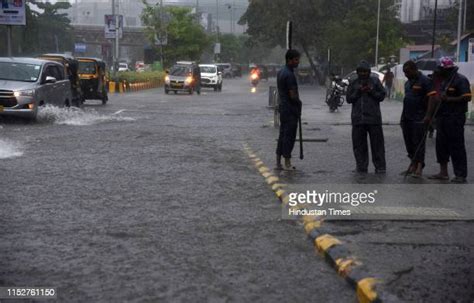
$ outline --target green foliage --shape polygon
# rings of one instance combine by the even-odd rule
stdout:
[[[154,46],[156,37],[167,37],[167,45],[163,47],[163,53],[165,60],[165,66],[170,66],[175,62],[181,60],[188,60],[195,61],[199,60],[204,50],[211,45],[211,41],[204,30],[191,13],[190,8],[174,7],[165,7],[161,13],[159,5],[151,5],[144,1],[145,7],[142,13],[142,20],[146,28],[146,33],[149,40]],[[161,23],[160,19],[160,15],[164,16],[163,20],[167,19],[169,21]],[[159,52],[159,47],[155,47],[156,51]]]
[[[125,81],[129,83],[134,83],[155,82],[161,82],[164,80],[165,74],[164,72],[151,71],[139,72],[126,71],[128,72],[118,72],[117,75],[117,80],[120,81]]]
[[[63,9],[67,9],[71,7],[70,2],[60,2],[52,3],[44,2],[28,1],[26,7],[26,18],[27,22],[26,26],[14,26],[12,33],[12,49],[13,55],[18,56],[37,55],[35,54],[50,52],[56,52],[56,40],[59,52],[72,51],[74,41],[73,40],[72,28],[66,14],[60,13],[59,10]],[[0,52],[6,55],[7,51],[6,46],[2,39],[0,46]],[[6,26],[0,26],[0,37],[6,37]],[[32,10],[31,7],[36,7],[43,12]]]
[[[349,67],[355,66],[359,60],[366,59],[373,63],[375,55],[376,26],[377,16],[377,0],[299,0],[297,6],[293,0],[255,0],[250,2],[247,12],[242,17],[239,23],[248,25],[248,34],[255,40],[268,46],[286,46],[286,22],[292,19],[294,28],[294,47],[304,49],[313,57],[326,58],[327,49],[331,47],[333,64]],[[404,43],[402,36],[400,22],[395,18],[395,14],[391,8],[394,0],[382,0],[381,5],[379,57],[387,57],[393,54],[398,54],[398,50]]]

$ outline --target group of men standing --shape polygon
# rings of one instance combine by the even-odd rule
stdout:
[[[453,183],[465,183],[467,175],[467,160],[464,133],[468,104],[471,99],[470,83],[466,77],[458,73],[458,69],[450,58],[444,57],[439,60],[439,66],[430,77],[423,75],[412,60],[403,64],[403,72],[407,78],[405,85],[405,95],[400,123],[410,163],[407,171],[402,172],[403,175],[420,179],[425,163],[425,141],[430,127],[436,120],[436,155],[440,168],[439,173],[429,176],[430,179],[449,180],[448,163],[451,158],[454,174]],[[371,66],[365,61],[361,61],[356,70],[358,77],[348,85],[346,98],[348,103],[352,105],[351,119],[352,123],[352,143],[356,166],[355,172],[364,174],[368,172],[369,156],[367,137],[369,137],[372,159],[376,173],[386,173],[385,147],[380,104],[386,97],[386,91],[378,78],[371,76]],[[289,50],[286,55],[286,66],[278,73],[277,82],[280,101],[280,132],[277,149],[277,169],[294,170],[291,161],[291,153],[295,143],[298,121],[301,117],[301,104],[294,69],[298,67],[300,55],[296,50]],[[286,160],[282,166],[281,160],[282,156]]]

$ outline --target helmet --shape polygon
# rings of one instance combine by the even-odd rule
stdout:
[[[453,60],[449,57],[442,57],[439,59],[438,66],[441,68],[447,69],[455,67],[455,64]]]

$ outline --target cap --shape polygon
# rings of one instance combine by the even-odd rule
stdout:
[[[438,65],[439,67],[444,68],[446,69],[455,67],[455,64],[453,60],[449,57],[441,57],[439,60]]]

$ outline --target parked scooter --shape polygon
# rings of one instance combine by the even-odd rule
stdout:
[[[345,87],[348,85],[337,75],[332,77],[332,79],[329,93],[327,94],[326,101],[327,105],[329,106],[330,112],[335,112],[337,109],[343,105],[345,100],[343,96],[345,91]]]

